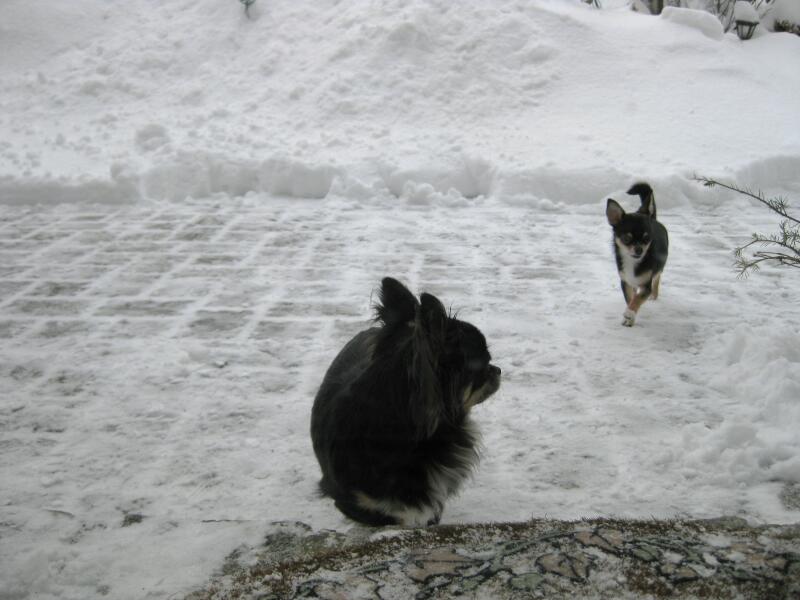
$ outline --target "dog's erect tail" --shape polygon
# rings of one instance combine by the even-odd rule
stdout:
[[[653,191],[650,185],[645,182],[638,182],[631,187],[627,192],[630,195],[639,195],[641,202],[641,206],[637,212],[651,216],[654,220],[656,217],[656,208]]]

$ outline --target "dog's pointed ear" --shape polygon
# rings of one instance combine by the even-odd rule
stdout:
[[[395,279],[386,276],[382,281],[379,297],[379,304],[375,306],[377,320],[390,327],[402,323],[414,322],[419,302],[405,286]]]
[[[630,195],[637,195],[640,197],[641,203],[638,213],[647,215],[655,219],[656,216],[656,208],[653,191],[650,185],[644,182],[640,182],[633,185],[627,192]]]
[[[434,296],[424,292],[421,297],[414,329],[413,344],[413,396],[410,405],[410,414],[415,427],[416,438],[421,440],[431,438],[444,417],[444,405],[442,395],[441,383],[438,376],[448,317],[443,304]]]
[[[611,226],[616,226],[621,221],[625,214],[625,212],[621,206],[613,199],[609,198],[607,201],[606,214],[608,222]]]
[[[420,297],[420,310],[421,324],[435,342],[439,342],[443,341],[448,317],[446,310],[440,300],[431,294],[423,293]]]

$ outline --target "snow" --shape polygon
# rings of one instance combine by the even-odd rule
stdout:
[[[505,378],[500,393],[475,411],[486,449],[475,479],[444,509],[446,523],[605,516],[644,518],[740,516],[754,522],[798,522],[800,514],[778,500],[783,485],[800,481],[800,309],[796,303],[800,282],[794,272],[768,268],[744,281],[734,277],[731,249],[755,231],[774,232],[777,220],[753,202],[691,181],[695,173],[800,198],[800,37],[767,33],[745,43],[700,11],[672,10],[660,17],[560,0],[492,3],[433,0],[362,2],[259,0],[247,20],[239,2],[5,0],[0,6],[0,439],[0,594],[12,598],[171,598],[202,584],[237,546],[257,544],[277,519],[339,530],[351,526],[313,490],[319,474],[307,436],[310,405],[324,370],[343,342],[368,322],[370,295],[385,274],[436,294],[483,330]],[[603,211],[608,196],[635,210],[624,190],[639,178],[650,182],[673,243],[659,301],[645,304],[634,329],[620,327],[623,307]]]
[[[433,185],[439,193],[506,195],[541,185],[556,202],[592,202],[597,187],[618,187],[631,178],[648,177],[654,185],[700,172],[734,177],[755,160],[796,154],[797,135],[782,135],[795,118],[796,66],[791,59],[770,65],[768,78],[761,67],[773,56],[796,53],[796,40],[767,38],[742,47],[733,35],[722,37],[716,19],[703,11],[667,10],[660,20],[630,11],[597,10],[558,0],[498,5],[433,1],[340,4],[331,0],[315,4],[313,13],[288,2],[256,2],[249,21],[233,2],[150,3],[139,0],[115,7],[96,0],[71,3],[5,1],[0,49],[5,57],[0,90],[0,199],[26,203],[46,196],[50,202],[69,201],[85,193],[90,199],[183,198],[187,195],[262,193],[323,197],[333,186],[398,194],[406,180]],[[711,89],[715,97],[758,108],[752,112],[728,111],[705,99]],[[484,166],[479,182],[469,174],[474,164]],[[671,132],[672,145],[658,140],[666,128]],[[297,183],[309,177],[309,189]]]
[[[752,23],[758,23],[760,20],[757,10],[751,3],[744,0],[737,0],[734,6],[734,19],[737,21],[742,21]]]
[[[795,24],[800,23],[800,3],[794,2],[790,0],[777,0],[771,12],[773,17],[777,20],[787,20]]]
[[[786,21],[790,23],[796,24],[800,23],[800,3],[793,0],[776,0],[766,13],[761,14],[761,22],[772,31],[776,22]]]
[[[724,35],[723,27],[720,21],[713,15],[706,11],[694,9],[666,6],[661,13],[661,18],[667,21],[698,30],[704,35],[715,40],[721,40]]]

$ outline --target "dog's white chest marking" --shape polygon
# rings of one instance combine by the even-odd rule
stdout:
[[[619,273],[621,279],[631,286],[637,288],[642,286],[649,282],[652,277],[652,273],[648,271],[642,273],[637,276],[634,272],[642,259],[634,259],[627,251],[624,247],[620,249],[620,254],[622,258],[622,267]]]
[[[638,287],[640,284],[640,278],[635,275],[635,269],[639,262],[631,257],[623,254],[621,277],[625,282],[632,286]]]
[[[361,491],[355,491],[356,500],[359,506],[367,510],[391,516],[405,527],[423,527],[434,522],[438,522],[447,499],[458,491],[461,485],[470,475],[478,459],[477,451],[471,446],[459,446],[453,449],[455,459],[453,466],[449,466],[433,463],[427,466],[428,501],[417,506],[406,504],[402,501],[392,498],[375,498]],[[468,430],[471,437],[476,440],[480,437],[478,430],[468,418],[463,425]]]

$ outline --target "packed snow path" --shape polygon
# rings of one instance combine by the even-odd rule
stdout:
[[[776,222],[761,208],[731,201],[719,207],[658,207],[670,232],[671,250],[659,301],[646,303],[634,328],[620,326],[624,306],[612,258],[603,200],[584,206],[523,205],[484,199],[426,203],[248,199],[116,206],[77,204],[48,207],[5,206],[0,217],[0,467],[0,587],[11,597],[160,597],[200,585],[238,543],[256,543],[271,520],[299,520],[320,528],[348,528],[331,503],[314,495],[319,473],[308,437],[309,409],[324,371],[342,344],[369,321],[371,295],[384,275],[397,276],[417,292],[427,290],[484,331],[505,380],[499,394],[473,412],[484,434],[484,457],[474,479],[446,508],[443,523],[523,520],[532,517],[711,517],[736,514],[755,522],[798,522],[800,351],[797,346],[800,279],[794,271],[767,270],[741,281],[731,269],[733,247],[755,230],[772,231]]]

